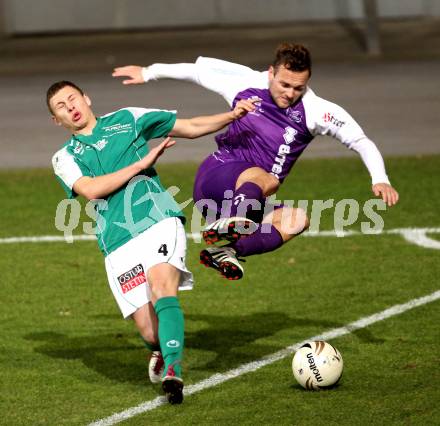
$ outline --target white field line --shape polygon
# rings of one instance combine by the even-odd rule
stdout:
[[[364,235],[380,235],[399,234],[409,242],[426,248],[436,249],[440,249],[440,241],[432,239],[427,236],[428,233],[440,233],[440,228],[395,228],[378,233],[364,234],[359,231],[346,231],[342,233],[337,233],[333,231],[306,232],[300,236],[307,237],[344,237]],[[64,242],[65,240],[64,236],[60,235],[45,235],[47,236],[16,237],[0,238],[0,244],[32,243],[51,242]],[[73,241],[85,241],[96,240],[96,236],[83,234],[84,235],[76,235],[72,236]],[[196,242],[200,242],[201,238],[200,233],[187,233],[187,237],[192,239]]]
[[[336,237],[340,238],[345,237],[365,235],[380,235],[399,234],[407,241],[411,243],[425,248],[436,249],[440,250],[440,242],[427,236],[428,233],[440,233],[440,228],[397,228],[374,233],[363,233],[359,231],[355,231],[351,230],[342,232],[340,231],[337,232],[333,230],[325,231],[313,231],[315,232],[308,231],[300,235],[302,237]],[[200,233],[193,233],[186,235],[191,238],[196,242],[201,242],[201,237]]]
[[[7,244],[26,243],[30,243],[53,242],[66,242],[65,237],[60,235],[47,235],[45,236],[16,237],[0,238],[0,244]],[[94,235],[88,235],[82,234],[84,235],[78,235],[72,236],[73,240],[76,241],[97,240]]]
[[[307,341],[320,340],[329,340],[349,334],[356,330],[364,328],[378,322],[397,315],[417,307],[434,301],[440,299],[440,290],[428,295],[415,299],[403,304],[395,305],[387,309],[367,317],[364,317],[343,327],[333,329],[318,335],[312,336],[303,341],[298,342],[279,351],[255,361],[240,366],[224,373],[218,373],[193,385],[187,386],[184,390],[184,395],[188,396],[206,389],[210,388],[247,373],[255,371],[265,366],[278,361],[292,354]],[[163,395],[154,399],[97,421],[90,424],[89,426],[110,426],[151,410],[168,403]]]

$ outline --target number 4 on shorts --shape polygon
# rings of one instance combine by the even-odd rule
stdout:
[[[168,254],[167,244],[166,246],[166,244],[162,244],[159,249],[158,252],[159,253],[161,253],[165,256],[169,255]]]

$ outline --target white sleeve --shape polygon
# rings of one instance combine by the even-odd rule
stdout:
[[[159,63],[155,63],[147,67],[142,67],[142,76],[145,82],[158,79],[165,78],[185,80],[198,84],[196,64],[190,63],[166,64]]]
[[[194,64],[189,63],[171,64],[154,64],[142,70],[144,81],[148,81],[152,79],[169,78],[190,81],[217,93],[224,97],[230,106],[236,95],[241,91],[248,88],[268,88],[268,71],[263,72],[257,71],[245,66],[213,58],[199,57]]]
[[[371,176],[372,180],[372,185],[379,183],[386,183],[390,184],[389,178],[386,173],[384,162],[382,156],[374,142],[366,137],[352,144],[351,148],[360,154],[361,158],[368,170]]]
[[[60,150],[53,155],[52,159],[52,163],[55,174],[63,183],[67,192],[72,191],[73,186],[76,181],[83,176],[81,169],[75,161],[73,156],[69,153],[65,147]]]
[[[303,102],[305,110],[307,126],[312,135],[328,135],[333,137],[350,149],[359,153],[372,178],[372,184],[381,183],[389,183],[384,164],[383,158],[375,144],[365,134],[359,125],[348,112],[338,105],[323,99],[315,95],[309,87],[306,93],[303,97]]]

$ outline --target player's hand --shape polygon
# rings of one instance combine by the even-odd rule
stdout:
[[[146,169],[152,166],[164,152],[167,149],[173,146],[176,142],[169,137],[167,137],[164,141],[157,146],[151,149],[149,153],[142,159],[136,163],[142,170]]]
[[[141,84],[145,82],[142,73],[142,66],[130,65],[128,66],[118,67],[113,70],[112,77],[128,77],[128,79],[122,80],[122,84],[126,85],[133,84]]]
[[[378,183],[372,186],[372,188],[373,193],[378,197],[381,197],[384,202],[390,207],[396,204],[397,203],[399,199],[399,195],[397,191],[390,185],[386,183]]]
[[[254,104],[260,100],[258,99],[251,99],[253,100],[247,99],[248,100],[243,99],[239,101],[238,101],[232,111],[234,118],[234,120],[240,118],[244,116],[249,112],[251,112],[255,111],[256,107]]]

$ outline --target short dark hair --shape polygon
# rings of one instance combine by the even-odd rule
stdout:
[[[311,67],[312,65],[311,60],[311,56],[309,51],[304,45],[284,42],[278,46],[275,52],[275,58],[272,64],[276,71],[280,65],[284,65],[286,69],[299,72],[308,70],[311,77],[312,72]]]
[[[82,95],[84,95],[84,91],[75,84],[71,82],[66,80],[62,80],[55,83],[51,85],[47,91],[46,96],[46,100],[47,106],[51,114],[53,114],[52,107],[51,109],[50,102],[51,98],[59,91],[65,87],[69,86],[74,88],[75,89]]]

